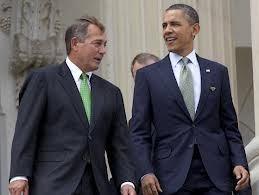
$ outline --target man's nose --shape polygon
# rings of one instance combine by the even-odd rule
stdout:
[[[107,50],[105,45],[102,45],[99,50],[99,53],[104,54],[105,54]]]
[[[164,29],[164,33],[168,33],[169,31],[169,33],[173,31],[173,28],[169,25],[167,25]]]

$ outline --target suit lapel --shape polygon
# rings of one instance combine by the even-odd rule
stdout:
[[[197,55],[197,59],[200,67],[201,79],[201,92],[199,101],[195,116],[195,120],[201,112],[206,102],[208,94],[209,94],[209,88],[211,80],[212,70],[210,64],[208,63],[209,61],[202,58]]]
[[[98,118],[99,114],[101,113],[104,101],[104,90],[101,85],[100,80],[96,75],[92,74],[91,81],[91,87],[92,109],[91,119],[90,126],[89,135],[93,130],[94,128]]]
[[[59,75],[58,79],[63,88],[64,88],[70,99],[72,104],[77,112],[82,122],[86,129],[90,128],[89,127],[89,123],[85,112],[83,103],[81,99],[81,97],[75,82],[73,77],[68,67],[65,62],[61,65],[59,73]]]
[[[169,55],[167,55],[161,62],[160,66],[158,68],[158,72],[160,75],[159,77],[163,83],[168,89],[170,93],[174,96],[176,101],[179,106],[188,117],[190,118],[190,115],[188,111],[183,98],[180,90],[176,80],[174,74],[170,60]]]

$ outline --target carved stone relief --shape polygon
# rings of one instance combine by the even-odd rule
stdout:
[[[60,20],[60,11],[57,6],[54,0],[20,0],[16,8],[16,19],[14,31],[12,34],[13,54],[11,61],[11,71],[15,74],[17,81],[17,92],[19,91],[24,79],[24,78],[31,69],[39,67],[57,63],[64,59],[64,49],[62,35],[62,26]]]
[[[0,9],[0,29],[4,32],[8,34],[9,34],[11,26],[11,13],[12,9],[11,0],[7,0],[9,1],[6,1],[2,3],[1,2]]]

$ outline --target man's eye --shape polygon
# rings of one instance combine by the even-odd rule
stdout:
[[[181,25],[178,23],[172,23],[169,25],[177,27]]]
[[[100,42],[94,42],[93,44],[96,46],[101,46],[103,44]]]

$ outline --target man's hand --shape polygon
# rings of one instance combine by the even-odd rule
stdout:
[[[121,188],[121,195],[136,195],[136,192],[134,188],[132,188],[134,187],[128,184],[125,185],[124,184]]]
[[[250,177],[248,172],[243,166],[239,165],[234,167],[233,173],[235,176],[237,181],[237,185],[235,186],[235,190],[238,191],[243,189],[249,185],[249,183]]]
[[[10,195],[21,195],[23,191],[23,195],[29,195],[29,188],[28,181],[24,180],[17,180],[12,182],[11,182],[8,187],[9,189]]]
[[[148,174],[142,177],[144,178],[141,179],[141,183],[142,191],[143,195],[158,195],[159,192],[162,192],[162,190],[158,181],[158,180],[154,174]]]

